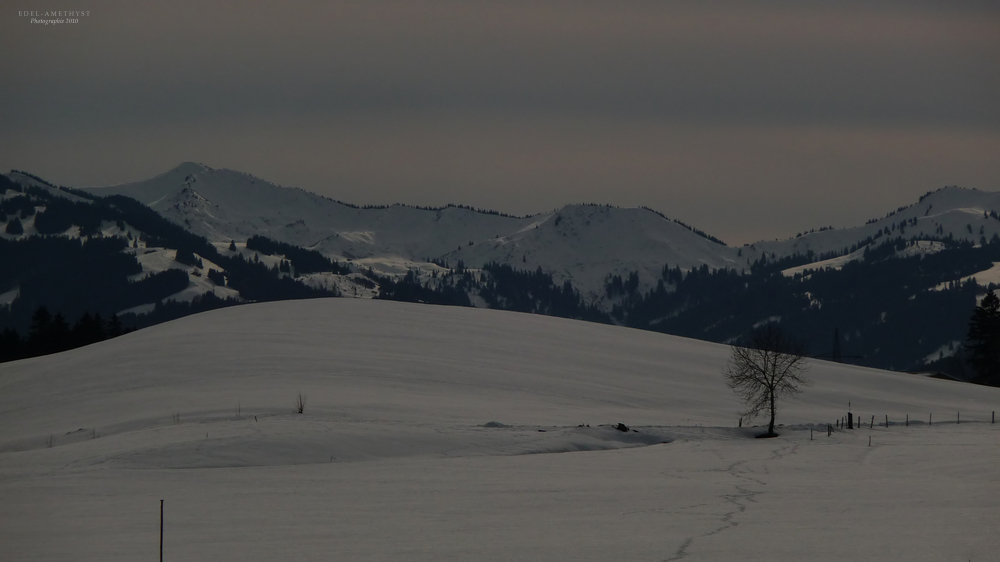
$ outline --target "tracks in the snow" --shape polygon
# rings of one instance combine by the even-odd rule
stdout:
[[[757,496],[764,494],[765,490],[759,488],[768,485],[764,480],[755,475],[768,475],[768,464],[782,459],[797,452],[799,445],[792,443],[779,445],[772,450],[770,457],[757,461],[741,460],[730,464],[721,470],[738,480],[734,485],[735,492],[720,496],[724,501],[729,504],[730,508],[719,516],[719,526],[702,534],[685,538],[677,549],[667,558],[663,562],[679,561],[687,557],[695,541],[713,536],[733,528],[739,525],[738,517],[757,501]],[[760,463],[759,472],[747,468],[749,462]]]

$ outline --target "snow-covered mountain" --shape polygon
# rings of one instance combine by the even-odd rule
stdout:
[[[910,240],[951,237],[979,242],[1000,233],[1000,193],[949,187],[925,195],[920,201],[860,227],[816,230],[787,240],[763,241],[737,248],[725,246],[649,209],[572,204],[553,211],[527,217],[515,217],[454,206],[434,210],[400,205],[381,207],[357,207],[294,188],[281,187],[245,173],[186,163],[146,181],[85,189],[97,195],[121,194],[138,199],[174,222],[220,245],[257,235],[322,252],[328,256],[387,273],[404,273],[409,269],[427,268],[429,260],[461,261],[474,268],[490,260],[530,270],[540,267],[558,281],[569,280],[591,300],[599,300],[608,276],[638,271],[642,291],[655,285],[665,264],[687,270],[705,265],[711,268],[747,268],[762,257],[769,259],[812,253],[814,260],[848,254],[870,242],[900,237]],[[842,257],[833,266],[861,256]]]
[[[907,240],[921,240],[929,238],[951,238],[979,243],[987,241],[1000,232],[1000,192],[988,192],[951,186],[927,193],[918,202],[898,209],[878,219],[874,219],[862,226],[814,231],[787,240],[761,241],[750,245],[755,251],[782,256],[812,252],[818,255],[830,253],[846,254],[851,247],[863,243],[868,239],[901,237]]]
[[[122,194],[143,202],[167,218],[212,241],[227,244],[230,240],[243,241],[256,234],[321,252],[337,260],[344,260],[388,273],[403,273],[432,259],[465,263],[475,268],[491,260],[533,270],[540,266],[559,280],[571,280],[580,290],[597,295],[608,275],[639,271],[646,281],[657,278],[665,262],[685,270],[705,264],[713,268],[738,266],[737,251],[698,235],[690,229],[649,210],[572,204],[554,211],[528,217],[515,217],[453,206],[435,210],[399,205],[359,208],[298,189],[281,187],[247,174],[188,163],[146,181],[101,188],[86,188],[95,195]]]

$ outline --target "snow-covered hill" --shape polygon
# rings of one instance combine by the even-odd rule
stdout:
[[[719,375],[729,350],[724,346],[617,327],[498,311],[347,299],[325,299],[248,305],[191,316],[73,351],[3,365],[0,381],[0,559],[130,560],[157,557],[160,499],[165,500],[165,558],[191,560],[668,560],[722,560],[989,559],[1000,547],[994,501],[1000,491],[996,431],[989,414],[1000,405],[1000,389],[815,361],[808,373],[814,384],[780,409],[781,438],[753,440],[754,428],[736,428],[739,404]],[[826,434],[826,424],[846,414],[848,406],[874,427]],[[292,412],[300,392],[305,398],[304,414]],[[639,431],[618,432],[609,426],[621,422]]]

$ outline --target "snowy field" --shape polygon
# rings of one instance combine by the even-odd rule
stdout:
[[[1000,538],[1000,425],[990,424],[991,412],[1000,408],[1000,389],[813,361],[808,374],[815,384],[782,406],[779,439],[753,440],[754,428],[736,428],[740,406],[719,375],[729,350],[724,346],[615,327],[505,312],[351,299],[326,299],[241,306],[197,315],[61,354],[0,365],[0,560],[157,560],[160,498],[165,500],[165,560],[404,560],[408,561],[609,560],[997,560]],[[826,435],[825,425],[846,414],[848,406],[872,427]],[[293,413],[299,392],[305,396],[304,414]],[[621,422],[639,431],[619,432],[609,426]]]

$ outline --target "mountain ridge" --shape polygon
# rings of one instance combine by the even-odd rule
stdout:
[[[218,244],[244,240],[258,233],[279,241],[317,250],[333,259],[351,262],[387,274],[401,274],[434,260],[452,263],[460,261],[475,268],[490,261],[528,269],[542,268],[560,282],[569,280],[591,299],[599,301],[608,277],[639,272],[640,289],[653,289],[665,264],[687,271],[702,267],[746,270],[757,261],[801,255],[806,264],[845,255],[884,237],[967,239],[979,244],[1000,233],[1000,220],[988,220],[1000,210],[1000,193],[947,186],[927,193],[917,201],[859,226],[815,230],[782,240],[763,240],[737,247],[727,246],[716,238],[653,209],[593,204],[569,204],[551,211],[522,217],[457,205],[422,207],[406,205],[358,206],[296,188],[280,186],[246,173],[187,162],[147,180],[104,187],[87,187],[80,190],[96,195],[115,193],[137,198],[170,220]]]
[[[138,199],[172,221],[217,243],[244,239],[256,234],[319,251],[337,260],[356,261],[386,273],[400,273],[400,261],[428,262],[432,259],[464,262],[477,266],[490,260],[551,271],[559,281],[570,280],[595,297],[600,294],[607,271],[593,273],[583,259],[589,248],[576,242],[569,224],[586,226],[599,209],[610,209],[630,216],[621,218],[617,231],[638,223],[644,226],[627,244],[608,235],[606,254],[621,255],[638,242],[647,244],[646,253],[623,260],[606,255],[596,256],[603,270],[609,265],[613,273],[626,273],[639,269],[652,279],[666,260],[690,268],[706,263],[711,267],[736,266],[736,251],[720,246],[690,227],[654,211],[590,205],[570,205],[545,213],[520,217],[455,205],[438,208],[423,208],[398,204],[381,207],[358,207],[300,189],[282,187],[241,172],[214,169],[194,163],[186,163],[146,181],[84,190],[95,195],[120,194]],[[557,228],[552,236],[540,237],[530,230]],[[486,243],[489,250],[468,247]],[[546,247],[559,239],[556,249]],[[631,215],[649,214],[638,220]],[[563,261],[557,256],[575,256]]]

